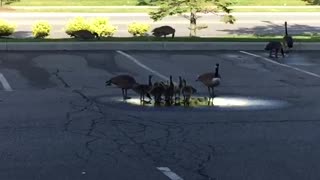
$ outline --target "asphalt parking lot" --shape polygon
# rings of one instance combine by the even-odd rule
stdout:
[[[269,53],[262,51],[241,52],[237,51],[170,51],[164,52],[152,51],[148,52],[136,51],[119,52],[115,51],[49,52],[0,52],[0,80],[2,84],[0,94],[0,140],[0,179],[12,180],[29,179],[37,179],[144,180],[258,180],[280,179],[285,180],[320,179],[318,155],[320,151],[319,139],[320,131],[318,94],[320,89],[320,71],[319,52],[290,52],[286,58],[266,59]],[[206,96],[207,88],[195,80],[198,74],[214,70],[216,63],[220,63],[220,73],[222,77],[222,84],[215,90],[219,98],[233,98],[238,101],[247,101],[237,106],[228,106],[200,108],[172,107],[144,107],[121,102],[121,90],[113,87],[105,87],[105,81],[115,75],[126,73],[134,76],[137,81],[147,83],[149,73],[154,75],[154,82],[172,75],[176,83],[180,75],[198,90],[197,96]],[[252,99],[264,102],[257,105],[250,103]],[[129,91],[131,97],[138,96]]]

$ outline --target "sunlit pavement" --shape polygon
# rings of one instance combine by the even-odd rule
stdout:
[[[320,136],[319,107],[318,96],[320,89],[320,64],[317,60],[320,54],[316,52],[292,52],[285,58],[271,59],[280,63],[272,63],[262,57],[269,57],[267,52],[248,52],[260,57],[256,57],[237,51],[216,51],[160,52],[126,51],[131,59],[113,51],[90,51],[74,52],[0,52],[0,72],[11,87],[12,91],[1,86],[0,99],[1,140],[0,179],[12,180],[29,179],[64,179],[165,180],[171,178],[158,169],[168,168],[182,179],[189,180],[227,179],[232,180],[262,180],[279,179],[284,180],[319,179],[320,164],[317,157],[320,151],[318,140]],[[133,75],[138,82],[147,82],[149,73],[154,75],[153,82],[172,75],[176,83],[179,75],[184,77],[189,85],[194,86],[198,91],[195,97],[207,97],[207,88],[195,80],[198,74],[213,71],[216,63],[220,63],[220,73],[222,77],[222,84],[216,90],[215,106],[189,107],[162,107],[140,106],[136,103],[138,95],[129,90],[129,95],[134,98],[125,103],[121,99],[121,90],[114,87],[105,87],[105,81],[115,75],[124,73]]]

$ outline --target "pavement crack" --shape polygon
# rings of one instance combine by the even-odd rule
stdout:
[[[52,74],[56,76],[57,79],[61,81],[64,85],[65,88],[70,88],[70,85],[60,76],[59,72],[60,72],[58,68],[57,71],[52,73]]]
[[[85,142],[83,146],[87,153],[84,155],[79,154],[81,153],[76,153],[76,157],[80,159],[84,160],[85,164],[87,164],[91,158],[92,155],[96,152],[94,147],[93,149],[91,145],[99,140],[106,137],[106,135],[99,131],[95,132],[97,125],[105,120],[105,115],[96,103],[83,93],[79,90],[74,90],[71,92],[78,94],[81,98],[79,102],[72,101],[68,104],[70,104],[70,111],[66,113],[66,121],[64,125],[64,130],[70,133],[73,133],[85,136],[91,138]],[[86,119],[81,119],[81,123],[85,120],[90,122],[87,128],[86,127],[84,131],[81,124],[75,125],[72,129],[71,125],[76,123],[78,119],[83,116],[79,113],[91,114],[90,118]],[[102,155],[109,156],[117,161],[117,160],[108,153],[103,152]]]
[[[67,122],[65,122],[64,126],[64,130],[67,131],[68,131],[69,127],[73,121],[74,119],[72,117],[73,114],[75,114],[83,112],[87,109],[89,108],[87,107],[91,105],[91,104],[84,106],[76,105],[72,102],[69,103],[72,109],[76,109],[74,108],[79,107],[80,109],[74,111],[70,111],[66,113],[66,116]]]
[[[206,164],[208,164],[211,160],[211,158],[214,154],[214,147],[210,146],[208,147],[211,149],[212,153],[208,154],[206,159],[201,160],[201,161],[198,165],[197,173],[201,176],[205,178],[207,180],[215,180],[215,178],[211,177],[206,171]]]
[[[101,118],[92,119],[91,122],[90,127],[87,133],[87,136],[90,136],[93,131],[94,131],[96,126],[99,122],[99,120],[103,119],[103,117]]]
[[[79,90],[74,90],[71,92],[73,92],[80,95],[80,96],[88,102],[90,101],[94,102],[92,100]]]

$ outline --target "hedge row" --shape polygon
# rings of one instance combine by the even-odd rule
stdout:
[[[67,24],[64,30],[66,34],[71,35],[75,32],[81,30],[87,30],[93,33],[97,33],[99,37],[112,37],[119,28],[109,23],[109,19],[100,17],[95,18],[91,19],[86,19],[82,17],[76,17],[70,20]],[[50,35],[52,27],[47,21],[37,21],[32,27],[32,33],[35,38],[44,38]],[[134,36],[143,36],[149,31],[151,27],[149,24],[143,23],[134,22],[128,25],[128,32]],[[18,25],[9,22],[5,20],[0,20],[0,37],[12,35],[15,31]]]

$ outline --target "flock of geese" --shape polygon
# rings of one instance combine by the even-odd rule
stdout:
[[[113,85],[117,87],[122,89],[123,100],[129,99],[132,97],[128,97],[127,92],[130,89],[140,95],[140,103],[151,103],[152,97],[153,96],[155,106],[156,105],[160,105],[164,100],[164,104],[169,106],[173,104],[180,104],[180,100],[181,94],[183,97],[183,105],[190,105],[190,99],[193,94],[197,93],[196,89],[190,85],[187,85],[186,80],[179,76],[179,84],[175,85],[172,80],[172,76],[170,74],[170,80],[166,82],[161,81],[159,82],[152,83],[152,75],[149,75],[149,79],[148,84],[142,84],[137,82],[133,76],[127,75],[118,75],[105,82],[107,87]],[[208,89],[209,97],[209,103],[215,96],[214,92],[214,88],[220,85],[221,79],[219,72],[219,64],[216,64],[215,72],[209,72],[202,74],[197,77],[196,81],[203,83]],[[147,102],[145,99],[146,96],[149,100]]]

